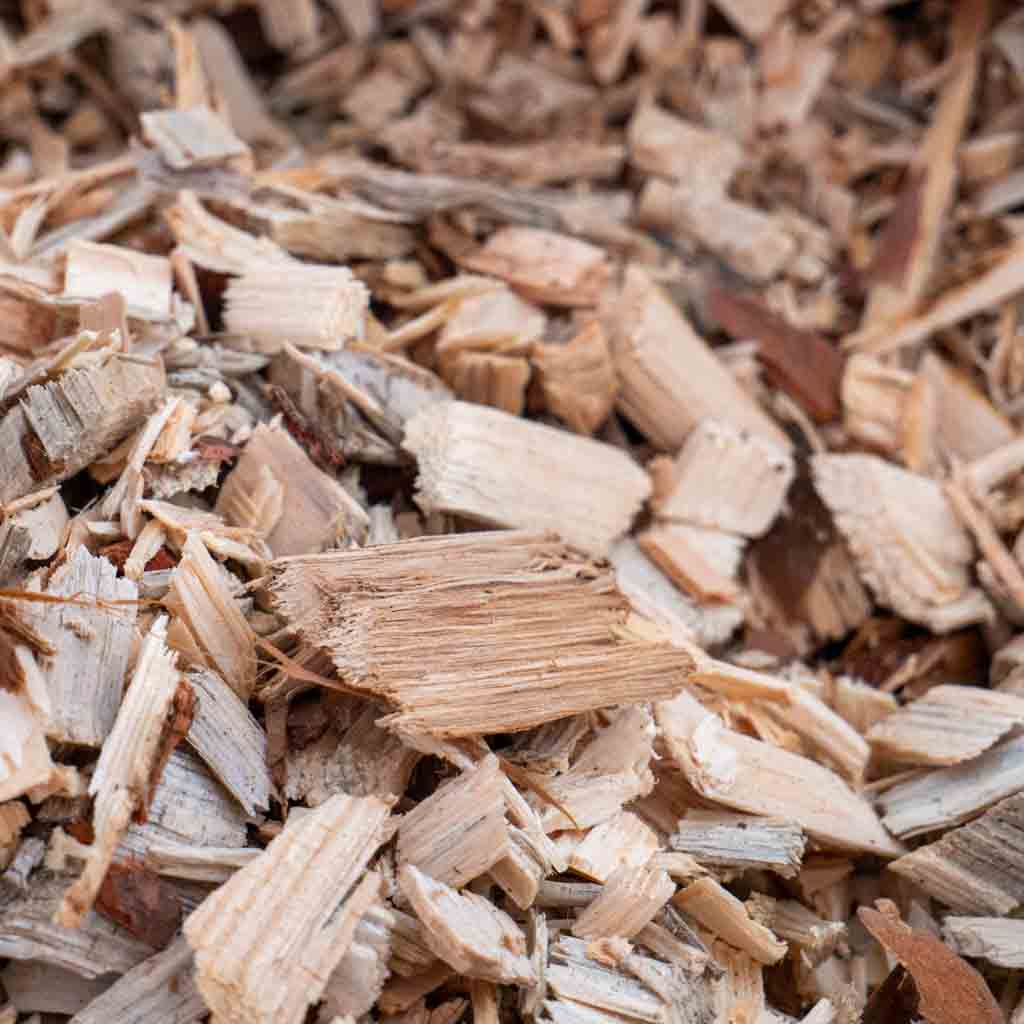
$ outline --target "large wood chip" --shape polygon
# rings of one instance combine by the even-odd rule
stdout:
[[[664,870],[623,866],[617,869],[608,879],[598,897],[584,909],[573,925],[573,934],[590,940],[617,936],[631,938],[651,922],[675,892],[675,884]]]
[[[418,539],[361,550],[279,560],[272,569],[271,589],[279,608],[295,623],[306,640],[328,652],[349,685],[381,696],[399,705],[393,724],[412,731],[457,736],[523,729],[593,708],[670,695],[681,687],[692,665],[688,655],[662,638],[646,639],[628,629],[629,604],[615,589],[611,575],[553,538],[514,532]]]
[[[1014,969],[1024,968],[1024,920],[995,917],[969,917],[947,916],[943,922],[943,938],[961,956],[983,959],[994,965]]]

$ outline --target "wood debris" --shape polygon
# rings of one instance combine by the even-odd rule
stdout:
[[[1023,1018],[1019,945],[1024,653],[1024,320],[1024,18],[1007,2],[592,0],[266,0],[107,5],[91,2],[0,5],[0,739],[0,1020],[290,1021],[497,1024],[519,1018],[556,1024],[941,1024]]]
[[[388,832],[389,805],[378,799],[336,796],[282,832],[259,859],[237,873],[200,906],[185,923],[185,936],[195,955],[196,984],[208,1007],[227,1021],[248,1019],[301,1021],[307,1006],[316,1001],[352,940],[358,921],[376,900],[380,887],[380,875],[362,872]],[[296,948],[295,942],[301,943],[301,953],[290,957],[285,972],[265,966],[279,962],[280,950]],[[305,875],[317,883],[301,890],[295,884]],[[293,874],[292,885],[283,884],[282,872]],[[254,912],[265,924],[255,928]],[[269,891],[262,880],[273,879]],[[253,971],[256,964],[264,964],[264,970]],[[302,900],[292,897],[302,891]]]

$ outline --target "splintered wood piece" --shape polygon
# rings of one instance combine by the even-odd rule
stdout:
[[[218,885],[226,881],[238,870],[246,866],[259,856],[262,851],[257,848],[229,847],[195,847],[179,843],[166,843],[154,840],[146,846],[146,864],[161,876]]]
[[[935,105],[933,120],[916,150],[903,190],[897,197],[892,215],[877,240],[873,281],[864,318],[867,324],[895,324],[916,310],[933,275],[947,221],[948,210],[955,197],[959,170],[958,149],[971,115],[971,100],[979,70],[979,60],[989,20],[989,0],[976,0],[956,7],[950,30],[950,63],[952,70]]]
[[[53,339],[56,327],[57,315],[55,310],[50,304],[16,294],[0,287],[0,316],[5,324],[3,350],[32,357]]]
[[[573,935],[590,940],[615,936],[631,938],[652,921],[675,892],[675,884],[666,872],[660,869],[622,866],[612,873],[597,898],[585,908],[573,925]]]
[[[922,697],[901,708],[872,727],[867,738],[877,752],[900,762],[937,766],[952,765],[972,759],[987,750],[1013,729],[1024,723],[1024,697],[970,686],[949,684],[933,687]]]
[[[84,546],[77,548],[71,557],[54,571],[45,594],[70,599],[67,604],[37,606],[29,614],[34,626],[53,648],[53,654],[42,662],[41,670],[45,678],[51,704],[47,732],[55,741],[99,748],[112,729],[122,695],[125,674],[134,643],[137,588],[131,581],[117,578],[115,567],[106,559],[92,556]]]
[[[590,436],[605,422],[613,409],[618,391],[618,380],[605,334],[600,322],[592,320],[565,344],[539,343],[534,345],[531,357],[548,410],[575,432]]]
[[[99,456],[106,454],[156,408],[164,396],[165,378],[162,362],[125,355],[111,350],[96,361],[73,367],[42,383],[32,384],[5,400],[3,417],[0,421],[0,503],[7,503],[73,476]]]
[[[610,280],[611,270],[607,255],[602,249],[576,238],[537,228],[510,226],[497,230],[482,247],[462,257],[459,262],[468,270],[497,277],[531,301],[559,306],[575,307],[595,305]]]
[[[343,267],[296,264],[269,266],[265,263],[248,268],[238,277],[230,281],[225,292],[224,324],[228,331],[251,338],[259,351],[276,354],[287,342],[301,349],[338,350],[351,341],[364,338],[369,296],[366,286]]]
[[[152,955],[156,951],[130,934],[126,929],[94,911],[88,911],[76,928],[68,928],[55,922],[55,918],[66,888],[66,877],[40,870],[34,874],[26,890],[0,885],[0,956],[16,960],[46,962],[93,980],[109,974],[123,974]]]
[[[792,396],[816,422],[828,423],[838,417],[840,409],[840,386],[843,375],[844,358],[837,348],[815,332],[795,327],[784,318],[770,309],[751,293],[738,293],[721,286],[714,286],[708,298],[709,312],[736,341],[751,339],[757,341],[757,353],[770,380]]]
[[[838,942],[847,935],[846,922],[825,920],[796,900],[776,899],[756,892],[751,894],[747,907],[751,914],[767,926],[780,938],[799,947],[802,954],[813,964],[817,964],[832,955]]]
[[[712,131],[677,117],[650,103],[639,103],[628,126],[629,160],[639,171],[684,183],[702,194],[723,193],[745,159],[742,147],[727,135]]]
[[[605,883],[619,866],[639,867],[644,865],[659,848],[660,844],[656,833],[636,815],[629,811],[620,811],[618,814],[587,831],[568,856],[568,865],[571,870],[584,877]]]
[[[172,317],[172,278],[170,261],[165,257],[147,254],[121,246],[74,240],[68,244],[62,302],[83,303],[100,299],[112,292],[121,294],[128,315],[143,320],[166,321]]]
[[[541,309],[493,279],[461,275],[451,279],[451,290],[457,292],[449,299],[456,304],[439,333],[436,350],[440,359],[458,351],[477,350],[519,351],[542,338],[548,319]],[[456,290],[457,284],[465,294],[460,296]],[[443,293],[438,293],[438,301],[444,298]]]
[[[23,572],[27,561],[44,561],[53,557],[62,544],[69,519],[67,509],[57,487],[50,487],[8,504],[0,512],[0,583]]]
[[[424,927],[424,938],[432,951],[459,974],[505,984],[531,984],[535,979],[527,951],[526,939],[513,920],[488,900],[474,893],[462,893],[429,877],[411,864],[406,864],[399,873],[399,885]]]
[[[907,618],[941,633],[988,618],[992,610],[981,592],[970,587],[969,565],[973,557],[973,546],[938,482],[902,469],[878,457],[864,454],[815,455],[811,460],[815,486],[850,547],[861,576],[881,603]]]
[[[140,118],[143,139],[157,150],[164,163],[177,170],[214,166],[248,153],[249,149],[231,130],[222,118],[206,107],[195,107],[185,110],[160,110],[141,113]]]
[[[254,430],[234,468],[223,482],[215,508],[230,524],[261,530],[273,554],[279,556],[316,552],[335,545],[339,539],[364,540],[369,520],[362,507],[338,482],[316,467],[303,449],[284,428],[260,424]]]
[[[877,800],[885,827],[900,839],[958,825],[975,817],[992,805],[1024,788],[1024,738],[1016,738],[1001,744],[966,763],[916,776],[887,788]]]
[[[1024,834],[1024,794],[1018,793],[996,804],[975,820],[950,831],[934,842],[917,848],[889,865],[891,870],[915,883],[930,895],[959,913],[1008,915],[1024,902],[1024,883],[1017,865]]]
[[[83,872],[66,893],[58,915],[59,921],[67,927],[76,927],[91,908],[121,839],[134,814],[143,814],[156,781],[153,774],[161,768],[161,748],[167,736],[170,712],[181,678],[175,664],[175,655],[166,648],[166,617],[161,616],[150,628],[112,730],[102,749],[89,789],[94,798],[93,827],[95,836]]]
[[[841,386],[844,426],[855,439],[873,448],[890,454],[899,451],[904,445],[907,409],[916,376],[908,370],[890,365],[863,353],[853,352],[846,361]]]
[[[619,541],[612,550],[610,560],[615,570],[616,584],[639,614],[657,623],[678,639],[690,640],[703,647],[720,643],[728,639],[744,618],[743,609],[737,604],[715,602],[699,603],[677,587],[667,574],[646,555],[640,543],[630,536]]]
[[[373,1008],[388,977],[392,933],[395,923],[395,915],[382,904],[369,909],[359,922],[348,950],[331,975],[323,994],[324,1009],[328,1013],[348,1016],[353,1019],[361,1017]]]
[[[740,811],[792,821],[821,844],[893,857],[903,852],[903,848],[888,835],[870,805],[844,783],[838,775],[814,761],[723,727],[722,721],[685,692],[673,699],[656,705],[655,714],[669,752],[699,795]]]
[[[490,869],[507,855],[509,846],[508,828],[505,819],[505,803],[501,771],[496,757],[489,755],[476,766],[438,789],[402,818],[398,831],[397,848],[399,863],[410,863],[441,883],[459,888]]]
[[[59,770],[52,761],[44,730],[49,711],[49,699],[44,681],[30,651],[21,645],[14,648],[14,658],[26,684],[23,692],[16,693],[7,688],[0,687],[0,707],[6,727],[0,737],[0,803],[12,800],[26,794],[41,799],[40,793],[55,779]]]
[[[497,532],[422,538],[358,550],[278,560],[271,569],[270,589],[278,608],[296,625],[303,639],[329,653],[347,685],[381,695],[399,706],[392,723],[410,731],[455,736],[517,731],[594,708],[668,696],[680,689],[692,665],[689,656],[666,641],[621,634],[630,614],[628,602],[615,590],[611,572],[594,566],[553,538],[516,532]],[[425,648],[431,651],[430,663],[422,660]],[[502,652],[500,664],[493,661],[496,649]]]
[[[195,669],[186,676],[196,698],[196,706],[186,739],[249,815],[268,808],[272,784],[267,766],[265,733],[244,704],[230,687],[215,673],[207,669]]]
[[[747,1020],[776,1022],[778,1018],[767,1011],[764,989],[763,965],[745,953],[731,946],[722,940],[717,940],[710,944],[714,962],[721,970],[721,975],[712,982],[712,995],[716,1021]]]
[[[983,959],[994,965],[1014,969],[1024,968],[1024,920],[995,917],[967,917],[947,916],[943,922],[943,937],[947,944],[960,955]]]
[[[639,706],[621,710],[609,726],[597,734],[584,749],[567,772],[543,783],[543,793],[534,794],[533,802],[540,805],[540,818],[546,832],[569,828],[584,829],[613,817],[625,804],[650,793],[655,781],[649,765],[654,755],[653,745],[656,732],[652,717],[646,708]]]
[[[213,1014],[226,1022],[273,1022],[299,1024],[308,1006],[319,999],[331,974],[347,952],[360,919],[378,899],[381,879],[375,872],[364,872],[369,861],[390,834],[390,804],[375,797],[359,798],[337,795],[285,828],[253,863],[239,871],[211,895],[185,921],[184,934],[195,954],[197,987]]]
[[[637,219],[643,226],[680,236],[680,241],[695,242],[722,260],[731,270],[753,283],[767,283],[776,277],[798,258],[798,244],[783,218],[721,195],[696,192],[687,185],[675,185],[653,178],[648,180],[638,198]]]
[[[599,1021],[621,1020],[640,1021],[656,1024],[668,1020],[666,1001],[657,991],[621,970],[599,963],[587,956],[589,942],[563,935],[552,945],[546,975],[547,986],[558,999],[548,1001],[543,1005],[556,1024],[595,1024]]]
[[[242,701],[248,700],[255,682],[256,664],[253,632],[230,592],[226,580],[226,571],[215,562],[196,533],[189,532],[182,551],[182,556],[173,574],[165,605],[175,616],[168,631],[168,641],[188,661],[208,667],[219,674]]]
[[[488,524],[536,530],[556,530],[566,542],[594,554],[605,556],[614,540],[626,531],[651,489],[645,474],[627,455],[612,446],[491,409],[460,402],[439,403],[421,411],[407,424],[403,446],[417,458],[418,469],[416,501],[426,513],[438,511],[468,516]]]
[[[670,848],[689,854],[697,863],[743,871],[749,868],[760,868],[773,871],[785,877],[793,877],[799,871],[806,843],[802,831],[795,823],[775,819],[710,811],[692,810],[682,819],[669,839]]]
[[[692,883],[678,893],[673,900],[674,905],[688,914],[713,933],[761,963],[769,964],[778,962],[787,952],[788,946],[776,938],[770,930],[751,918],[745,906],[714,879],[702,878]]]
[[[443,367],[443,375],[458,396],[470,402],[490,406],[516,416],[521,415],[525,406],[526,390],[530,375],[529,361],[520,356],[511,356],[482,352],[460,352],[452,360],[450,366]]]
[[[739,601],[742,591],[736,577],[744,541],[737,536],[723,532],[680,524],[668,524],[650,527],[637,535],[637,544],[643,552],[681,590],[699,603],[721,602],[730,603]]]
[[[171,753],[150,801],[145,822],[132,821],[117,850],[116,860],[147,860],[152,850],[158,850],[157,857],[165,855],[172,860],[183,848],[198,852],[203,849],[241,849],[246,843],[246,817],[238,804],[197,757],[180,746]]]
[[[679,309],[639,266],[628,266],[621,289],[608,289],[601,307],[601,320],[606,330],[620,383],[617,407],[657,448],[675,452],[701,419],[716,418],[789,450],[789,439],[749,396],[683,316]]]
[[[761,536],[769,529],[780,511],[794,474],[793,460],[788,450],[756,435],[746,434],[724,421],[705,419],[696,424],[675,459],[657,458],[650,464],[653,492],[650,504],[659,517],[751,537]]]
[[[147,1024],[172,1021],[176,1024],[191,1024],[202,1019],[209,1012],[196,987],[192,974],[192,953],[184,939],[179,937],[163,950],[134,967],[72,1017],[73,1024],[103,1024],[115,1020],[129,1024]]]
[[[895,904],[888,900],[878,900],[875,909],[861,907],[858,911],[859,920],[876,939],[913,977],[920,999],[919,1011],[925,1019],[936,1024],[950,1024],[968,1020],[982,1024],[1003,1024],[1004,1016],[981,974],[959,957],[936,936],[926,931],[910,927],[901,920]]]

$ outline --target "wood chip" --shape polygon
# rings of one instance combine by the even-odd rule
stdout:
[[[963,956],[983,959],[994,965],[1018,970],[1024,962],[1024,921],[994,917],[966,917],[948,916],[943,922],[943,938],[953,950]]]
[[[626,530],[649,492],[649,484],[621,452],[595,441],[519,420],[502,413],[454,401],[427,408],[407,424],[404,447],[418,459],[417,502],[425,512],[440,511],[468,516],[489,524],[536,530],[554,529],[569,543],[598,555],[606,555],[612,542]],[[594,495],[590,501],[582,501],[583,495]]]
[[[789,443],[785,436],[744,391],[666,295],[640,267],[629,266],[621,289],[609,289],[600,312],[621,384],[617,408],[659,448],[676,452],[700,420],[713,417],[788,449]]]
[[[403,728],[452,736],[487,733],[493,724],[506,731],[516,731],[595,707],[627,701],[633,692],[648,697],[677,690],[691,667],[689,656],[667,643],[617,635],[629,617],[628,603],[615,591],[609,572],[596,569],[591,580],[581,579],[580,570],[590,564],[556,541],[510,531],[445,538],[427,538],[355,551],[287,559],[274,564],[272,587],[279,607],[301,625],[303,636],[328,652],[351,685],[371,690],[397,703],[401,711],[392,721]],[[431,641],[440,670],[423,673],[422,643],[408,627],[418,621],[436,638],[436,623],[445,617],[445,637]],[[574,641],[574,654],[565,656],[565,623],[585,624],[587,629]],[[502,684],[497,691],[490,653],[496,646],[503,651]],[[534,620],[528,628],[530,602],[545,609],[543,621]],[[485,621],[480,619],[475,606],[483,590],[488,594]],[[415,608],[414,619],[399,611],[403,603]],[[363,589],[362,579],[373,580],[374,594]],[[408,658],[415,658],[417,672],[409,675]],[[557,607],[564,618],[550,619],[550,610]],[[576,617],[576,607],[588,609],[583,617]],[[447,573],[452,583],[440,586]]]
[[[669,840],[671,848],[691,855],[699,864],[738,870],[760,868],[774,871],[784,877],[793,877],[799,871],[806,841],[800,828],[789,822],[757,817],[709,811],[694,810],[681,820]]]
[[[140,120],[145,141],[156,148],[167,165],[177,170],[214,166],[247,153],[248,148],[230,129],[226,123],[211,110],[201,107],[185,110],[150,111],[141,115]]]
[[[316,1001],[350,945],[359,920],[379,896],[380,875],[362,871],[388,834],[389,805],[376,798],[354,798],[338,795],[285,829],[258,859],[232,876],[186,920],[184,934],[195,955],[197,987],[208,1007],[226,1021],[250,1020],[300,1022],[309,1005]],[[302,878],[316,878],[316,885],[301,887]],[[283,950],[301,949],[281,960]]]
[[[598,897],[588,905],[573,925],[573,934],[583,938],[593,939],[615,936],[631,938],[651,922],[675,891],[675,885],[665,871],[623,866],[611,874]]]

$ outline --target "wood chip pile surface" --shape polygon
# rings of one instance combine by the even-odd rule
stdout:
[[[11,0],[0,12],[0,1024],[918,1024],[1024,1024],[1024,10],[1005,0]]]

